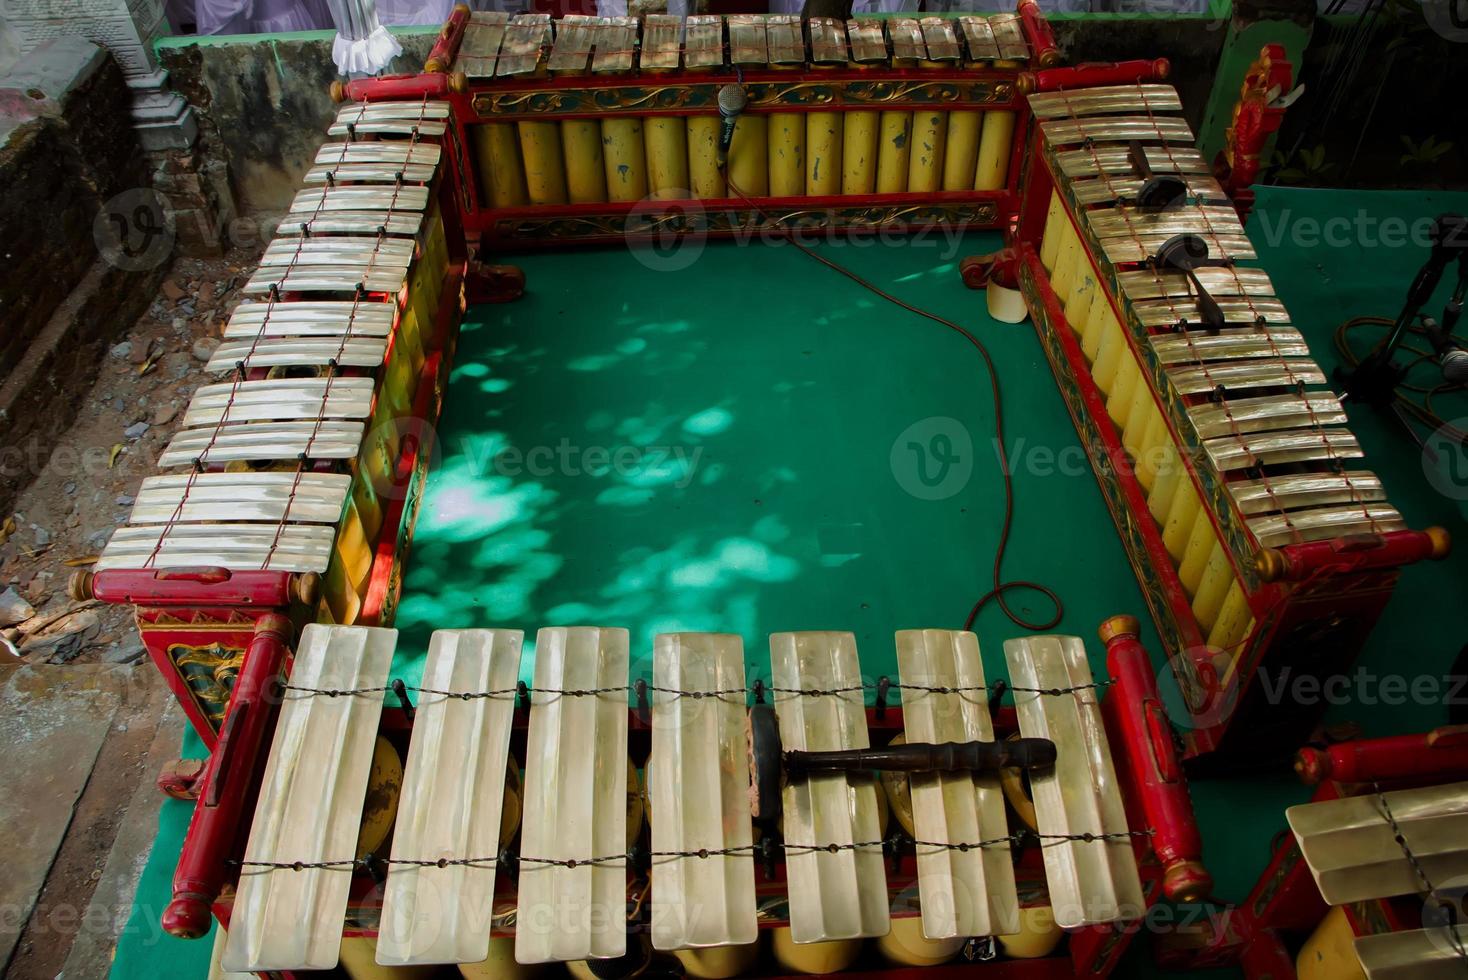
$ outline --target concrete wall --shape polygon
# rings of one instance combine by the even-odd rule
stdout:
[[[108,249],[115,227],[103,210],[108,201],[149,203],[148,172],[130,120],[131,97],[115,61],[102,49],[82,39],[66,38],[47,43],[19,60],[0,82],[0,242],[4,243],[4,261],[0,263],[0,446],[36,446],[41,459],[75,415],[69,397],[93,376],[105,345],[128,328],[150,301],[168,253],[168,242],[140,262]],[[12,480],[0,480],[0,512],[6,512],[17,488]]]
[[[242,214],[271,215],[286,210],[336,111],[327,90],[338,75],[331,59],[331,32],[310,32],[301,34],[235,39],[173,39],[158,48],[161,63],[170,73],[174,87],[196,107],[208,145],[221,153],[227,165],[237,207]],[[436,31],[399,34],[404,51],[388,71],[417,71],[425,59]]]

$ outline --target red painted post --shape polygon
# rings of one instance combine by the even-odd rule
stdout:
[[[181,851],[173,883],[173,897],[160,919],[165,932],[180,938],[198,938],[209,932],[212,906],[228,876],[226,861],[239,836],[249,795],[257,775],[257,762],[271,728],[278,701],[277,685],[293,629],[289,618],[270,612],[257,621],[254,636],[237,679],[219,741],[201,781],[198,801]]]

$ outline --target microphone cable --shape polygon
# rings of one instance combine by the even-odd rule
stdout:
[[[1010,621],[1021,628],[1037,632],[1052,629],[1060,623],[1064,614],[1064,604],[1055,590],[1039,582],[1025,579],[1004,580],[1002,568],[1013,525],[1014,507],[1013,479],[1004,438],[1004,415],[999,376],[990,352],[984,343],[968,329],[954,321],[900,299],[859,274],[820,254],[792,235],[788,227],[772,220],[767,212],[740,189],[726,169],[725,178],[729,189],[752,210],[777,229],[783,239],[811,258],[881,298],[915,315],[932,321],[958,334],[976,349],[982,359],[990,381],[994,413],[994,432],[1004,491],[1004,511],[992,566],[992,588],[977,599],[964,622],[964,629],[969,630],[984,607],[993,600]],[[1054,616],[1042,621],[1032,620],[1011,608],[1006,594],[1018,590],[1029,590],[1045,596],[1054,606]]]

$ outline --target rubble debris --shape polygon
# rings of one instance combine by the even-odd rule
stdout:
[[[207,362],[212,356],[221,343],[220,338],[205,336],[195,340],[192,346],[193,357],[202,362]]]
[[[36,612],[33,606],[17,593],[13,587],[8,587],[0,596],[0,626],[10,627],[35,617]]]

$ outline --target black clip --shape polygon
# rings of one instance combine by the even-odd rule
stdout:
[[[765,827],[756,849],[759,858],[767,881],[775,881],[779,854],[782,849],[775,841],[775,836],[770,827]]]
[[[900,829],[895,829],[882,841],[882,850],[888,859],[892,876],[900,875],[904,837]]]
[[[765,686],[762,679],[756,679],[753,686],[754,703],[758,705],[765,704]]]
[[[415,709],[410,700],[405,682],[401,678],[392,680],[391,689],[398,700],[401,709],[409,722],[413,721],[415,714]]]
[[[519,863],[518,854],[507,847],[503,847],[499,852],[496,859],[496,866],[507,876],[512,884],[517,884],[519,875]]]
[[[644,848],[639,841],[632,844],[628,852],[629,865],[634,873],[634,879],[639,882],[647,880],[650,872],[652,857],[650,850]]]
[[[373,853],[367,853],[362,859],[361,863],[376,884],[380,885],[385,882],[387,875],[387,870],[382,860]]]
[[[524,710],[528,710],[530,706],[530,696],[527,684],[522,679],[516,683],[516,690],[517,708]]]
[[[891,683],[886,675],[879,677],[876,690],[875,709],[875,716],[879,721],[885,718],[887,706],[887,698]]]
[[[988,707],[991,712],[997,711],[1005,695],[1009,691],[1009,686],[1005,680],[1001,678],[994,681],[990,686],[990,691],[988,701]]]
[[[648,686],[645,679],[638,679],[634,684],[634,689],[636,696],[636,710],[639,721],[644,725],[650,725],[651,721],[648,697]]]

